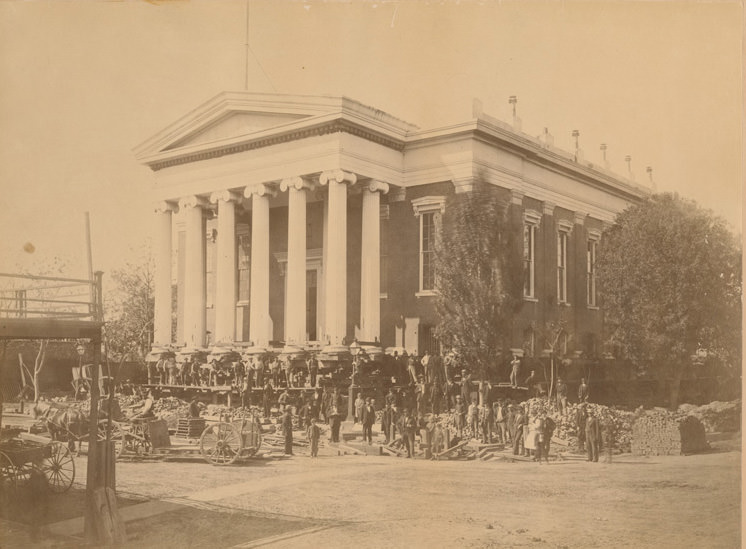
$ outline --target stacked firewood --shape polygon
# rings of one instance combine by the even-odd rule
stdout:
[[[676,455],[692,453],[706,450],[708,446],[705,437],[705,430],[703,424],[693,416],[678,416],[663,410],[656,410],[648,412],[640,413],[634,423],[632,429],[632,454],[637,455]]]

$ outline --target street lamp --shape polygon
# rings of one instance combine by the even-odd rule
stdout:
[[[76,350],[79,356],[79,364],[77,369],[78,373],[78,377],[74,376],[75,397],[74,395],[75,400],[77,400],[80,388],[80,384],[82,380],[83,376],[82,365],[82,360],[86,350],[84,345],[79,343],[76,347]]]
[[[349,350],[353,357],[352,366],[352,374],[350,380],[350,385],[348,391],[348,404],[347,421],[354,417],[353,405],[354,395],[354,390],[356,386],[356,380],[358,373],[358,356],[361,350],[359,342],[355,339],[349,346]]]

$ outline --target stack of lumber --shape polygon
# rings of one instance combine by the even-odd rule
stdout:
[[[633,455],[676,455],[693,453],[706,450],[708,446],[705,437],[705,429],[701,422],[693,416],[678,417],[665,411],[653,411],[640,414],[633,424],[631,445]]]
[[[194,439],[200,437],[205,428],[205,418],[179,418],[177,424],[175,436],[182,438],[189,438]]]

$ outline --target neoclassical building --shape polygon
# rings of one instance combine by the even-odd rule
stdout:
[[[580,151],[570,154],[555,148],[548,133],[538,139],[521,132],[519,124],[508,124],[487,115],[476,105],[470,121],[426,130],[348,98],[232,92],[218,94],[135,149],[136,158],[153,171],[153,198],[157,204],[155,342],[202,347],[217,343],[249,342],[258,346],[315,341],[338,346],[356,339],[421,353],[436,346],[432,331],[437,322],[434,306],[434,239],[449,194],[470,192],[476,177],[488,181],[511,205],[513,215],[524,228],[525,302],[510,339],[516,349],[536,347],[533,326],[562,314],[570,323],[573,350],[595,353],[602,322],[595,279],[595,256],[605,225],[612,223],[617,213],[649,191],[583,159]],[[176,284],[176,311],[172,311],[172,284]]]

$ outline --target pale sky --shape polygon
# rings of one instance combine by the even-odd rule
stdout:
[[[86,276],[84,211],[91,213],[94,267],[109,274],[146,242],[152,229],[151,172],[137,163],[131,150],[187,112],[224,90],[244,90],[247,66],[250,91],[306,94],[345,95],[425,128],[471,119],[472,98],[480,98],[486,113],[510,122],[509,96],[516,95],[524,132],[538,136],[546,126],[562,149],[573,150],[572,130],[578,129],[586,160],[600,162],[599,143],[607,143],[612,170],[625,175],[628,153],[638,182],[647,182],[646,166],[652,166],[659,191],[677,191],[722,215],[740,233],[742,168],[742,8],[740,2],[541,2],[292,2],[251,0],[249,18],[250,57],[246,63],[246,1],[174,2],[27,2],[0,0],[0,272],[34,268],[58,255],[74,267],[65,275]],[[22,251],[28,241],[36,247],[33,254]]]

